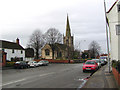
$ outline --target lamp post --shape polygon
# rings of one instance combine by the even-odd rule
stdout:
[[[104,8],[105,14],[106,26],[106,32],[107,42],[107,46],[108,58],[108,62],[109,72],[110,74],[110,62],[109,49],[109,42],[108,31],[107,22],[106,17],[107,19],[106,11],[106,7],[105,0],[104,1]]]
[[[81,46],[81,42],[83,41],[84,42],[86,42],[86,40],[82,40],[80,41],[79,40],[79,45],[80,55],[81,53],[81,48],[80,50]]]

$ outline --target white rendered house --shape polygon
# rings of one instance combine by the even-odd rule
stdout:
[[[120,60],[120,1],[118,0],[112,5],[112,6],[107,13],[108,22],[109,24],[110,38],[110,51],[111,49],[110,54],[111,60],[116,60],[116,61]]]
[[[20,60],[24,61],[22,60],[25,60],[25,51],[23,47],[19,44],[19,40],[17,37],[16,42],[12,42],[1,40],[0,41],[0,50],[1,50],[6,53],[6,60],[9,61]]]

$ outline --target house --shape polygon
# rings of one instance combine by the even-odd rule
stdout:
[[[112,5],[112,6],[107,13],[108,25],[109,25],[110,37],[110,56],[111,60],[118,60],[116,61],[120,60],[120,1],[118,0]]]
[[[45,59],[72,59],[73,58],[74,46],[73,41],[74,43],[73,38],[73,36],[71,36],[71,31],[69,21],[68,15],[67,16],[66,32],[66,35],[64,36],[63,34],[63,44],[57,44],[59,43],[51,44],[47,44],[43,47],[41,51],[42,53],[41,54],[42,56],[41,57]]]
[[[25,59],[26,61],[30,61],[34,59],[34,49],[30,48],[26,48],[25,51]]]
[[[16,42],[11,42],[3,40],[0,40],[0,45],[1,43],[0,48],[1,52],[2,50],[2,58],[3,56],[5,60],[6,58],[6,61],[14,61],[21,60],[25,60],[25,52],[24,48],[20,45],[19,40],[17,37]],[[3,61],[5,61],[4,59]]]

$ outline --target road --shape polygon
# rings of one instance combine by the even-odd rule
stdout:
[[[34,68],[22,69],[15,69],[3,70],[2,73],[2,88],[77,88],[81,87],[82,84],[83,86],[84,81],[80,80],[87,77],[91,74],[89,73],[83,73],[82,70],[82,64],[50,64],[47,66],[42,66]]]

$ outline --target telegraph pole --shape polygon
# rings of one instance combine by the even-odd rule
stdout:
[[[107,42],[107,46],[108,58],[108,62],[109,72],[110,74],[110,61],[109,48],[109,40],[108,31],[107,22],[106,17],[107,19],[106,10],[106,5],[105,0],[104,1],[104,8],[105,14],[106,26],[106,32]]]

